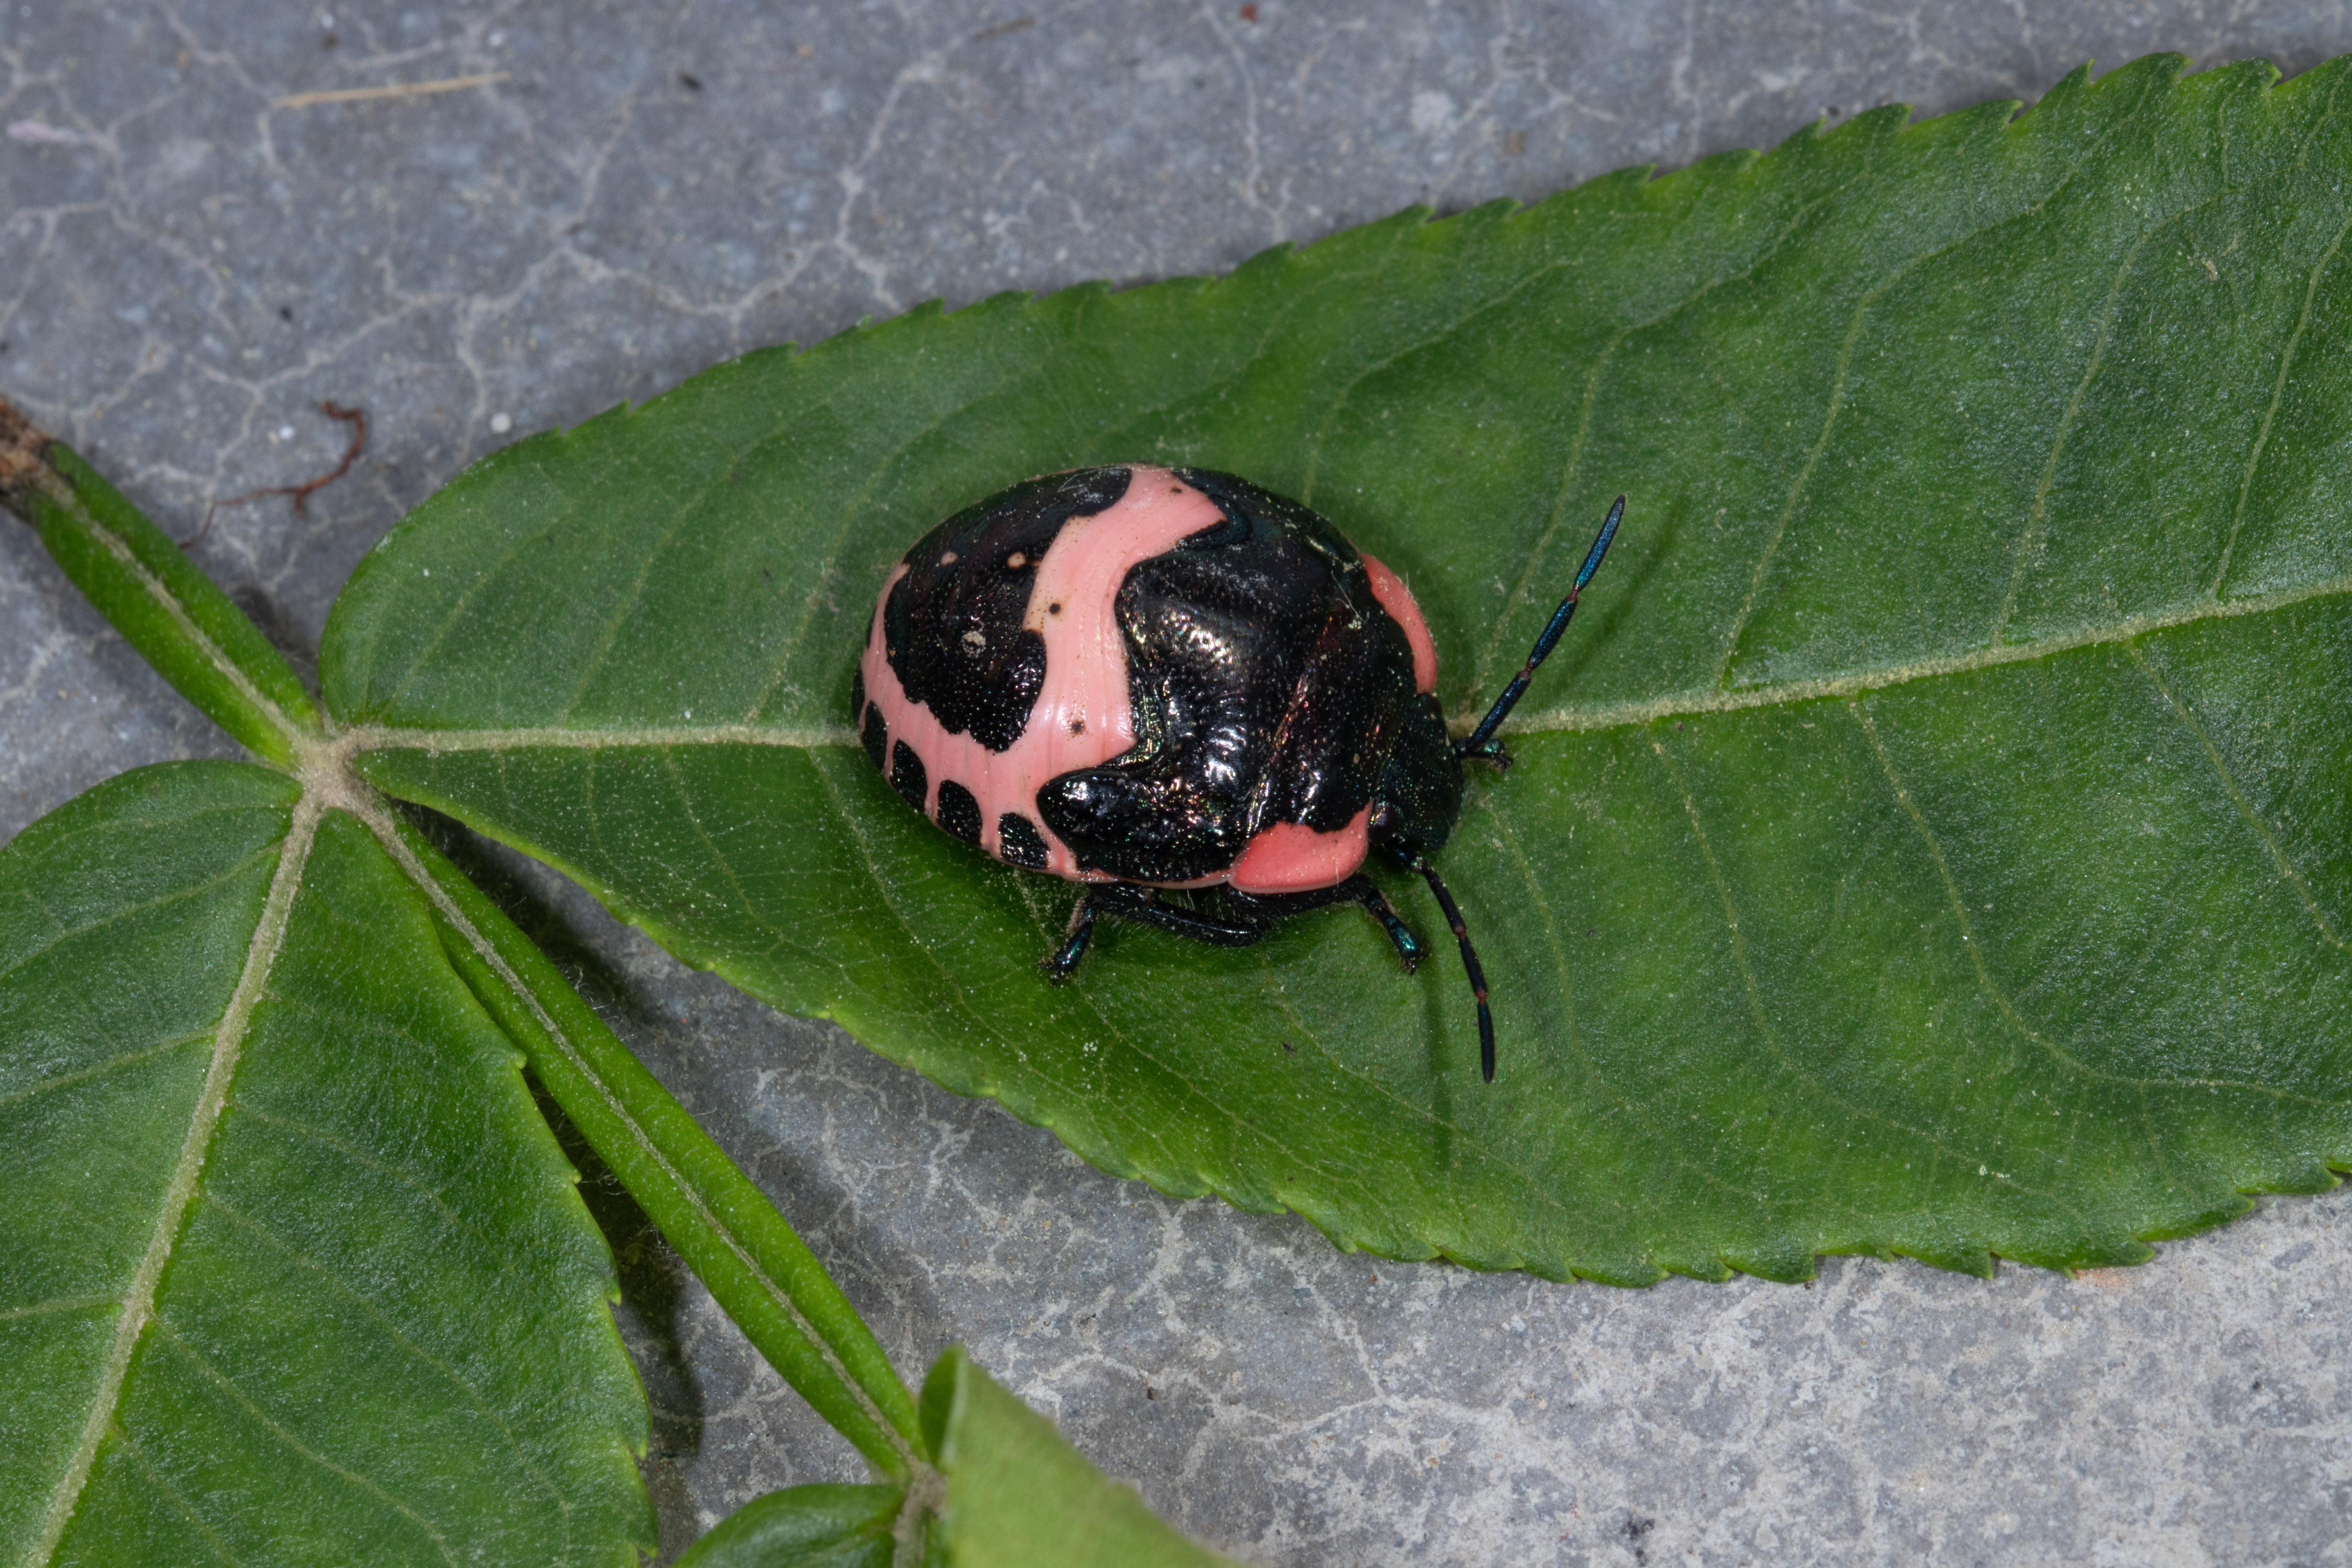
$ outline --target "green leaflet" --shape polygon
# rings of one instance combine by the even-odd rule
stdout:
[[[936,310],[719,367],[650,405],[519,444],[466,472],[381,542],[339,601],[321,657],[324,697],[369,779],[557,863],[673,949],[788,1009],[835,1016],[876,1048],[1055,1129],[1088,1160],[1171,1191],[1304,1212],[1343,1246],[1639,1283],[1668,1271],[1803,1276],[1820,1251],[1899,1252],[1981,1271],[1997,1253],[2061,1267],[2145,1258],[2144,1244],[2242,1212],[2248,1190],[2317,1190],[2352,1158],[2346,1022],[2352,1014],[2352,805],[2347,805],[2352,289],[2342,60],[2280,87],[2259,63],[2191,77],[2163,58],[2061,86],[2026,117],[1993,104],[1906,130],[1900,110],[1652,181],[1636,170],[1517,212],[1402,217],[1254,261],[1230,277]],[[1311,501],[1411,581],[1438,639],[1448,707],[1465,718],[1517,664],[1612,493],[1633,496],[1618,548],[1516,727],[1512,773],[1481,778],[1443,860],[1494,979],[1502,1079],[1479,1086],[1467,996],[1446,963],[1407,980],[1353,910],[1302,918],[1254,951],[1218,953],[1132,927],[1109,931],[1074,987],[1048,990],[1031,966],[1062,928],[1069,889],[988,864],[908,814],[875,775],[843,723],[854,654],[887,563],[939,516],[1025,473],[1128,458],[1223,467]],[[1427,898],[1393,881],[1409,920],[1437,929]]]
[[[292,782],[250,764],[194,763],[140,769],[98,787],[26,830],[0,856],[0,1558],[11,1563],[635,1563],[653,1521],[631,1454],[645,1444],[644,1400],[607,1313],[613,1266],[521,1080],[519,1057],[442,957],[425,902],[354,817],[300,800]]]
[[[947,1499],[940,1519],[950,1568],[1215,1568],[1230,1560],[1187,1541],[1150,1512],[1131,1488],[1106,1478],[1062,1440],[1051,1424],[995,1384],[954,1346],[936,1361],[921,1392],[924,1432],[947,1478]]]
[[[677,1560],[676,1568],[892,1568],[896,1542],[894,1530],[905,1495],[896,1485],[855,1486],[817,1484],[793,1488],[763,1495],[742,1506],[698,1541]]]
[[[97,608],[192,702],[257,754],[282,765],[293,763],[300,745],[318,737],[320,719],[310,697],[284,658],[235,604],[103,478],[69,450],[33,433],[14,409],[0,402],[0,444],[31,436],[38,444],[15,465],[0,462],[0,499],[35,525],[47,551]],[[17,455],[0,449],[0,460]]]
[[[1151,1513],[1130,1486],[1106,1478],[1063,1440],[1049,1420],[1031,1410],[972,1364],[961,1346],[950,1346],[935,1363],[922,1390],[922,1435],[945,1482],[929,1531],[899,1542],[893,1537],[906,1497],[897,1486],[802,1486],[765,1495],[736,1510],[679,1559],[677,1568],[886,1568],[919,1560],[939,1568],[1212,1568],[1231,1561],[1187,1541]]]

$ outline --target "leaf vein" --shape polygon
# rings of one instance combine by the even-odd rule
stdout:
[[[2134,643],[2126,642],[2124,648],[2177,719],[2197,742],[2242,820],[2250,826],[2264,847],[2284,880],[2294,889],[2322,939],[2339,952],[2352,952],[2352,946],[2338,933],[2319,905],[2307,882],[2255,808],[2234,773],[2208,731]]]
[[[1003,372],[984,393],[968,397],[965,402],[938,411],[871,463],[866,481],[845,502],[841,523],[828,541],[814,578],[803,599],[800,616],[780,650],[758,698],[744,715],[747,725],[763,709],[781,683],[815,617],[817,606],[840,563],[841,552],[895,460],[923,440],[940,431],[970,405],[999,394],[1020,374],[1035,373],[1035,365]]]
[[[52,1491],[28,1563],[42,1564],[51,1562],[88,1481],[100,1439],[117,1415],[132,1352],[154,1315],[158,1285],[194,1200],[216,1129],[248,1035],[250,1020],[282,942],[323,807],[308,791],[295,805],[271,886],[236,987],[215,1035],[211,1060],[146,1248],[134,1272],[92,1405],[73,1455]]]
[[[2041,213],[2072,184],[2116,131],[2142,111],[2137,108],[2118,119],[2072,160],[2064,174],[2039,198],[2012,212],[2003,214],[1904,261],[1859,300],[1839,354],[1836,374],[1821,431],[1797,477],[1753,569],[1748,591],[1726,634],[1712,683],[1716,689],[1727,689],[1738,647],[1801,494],[1827,446],[1842,406],[1853,351],[1871,306],[1911,271],[1969,246],[1988,233]]]
[[[76,1071],[59,1075],[6,1094],[0,1094],[0,1106],[10,1105],[111,1073],[121,1068],[212,1037],[212,1031],[206,1030],[181,1036],[150,1046],[120,1053]]]
[[[5,982],[60,945],[134,917],[185,900],[201,896],[239,878],[255,862],[280,851],[285,841],[281,839],[258,847],[213,877],[131,905],[122,907],[105,917],[60,932],[40,945],[13,957],[7,964],[0,967],[0,982]]]
[[[394,1163],[367,1152],[327,1130],[278,1111],[263,1110],[242,1097],[232,1096],[230,1105],[241,1115],[327,1149],[373,1174],[404,1185],[437,1211],[451,1230],[483,1243],[483,1253],[498,1258],[500,1273],[519,1278],[512,1249],[503,1239],[471,1223],[441,1194]]]
[[[120,1305],[122,1298],[110,1296],[55,1298],[46,1301],[0,1311],[0,1321],[17,1321],[108,1305]]]
[[[210,1193],[200,1196],[202,1205],[240,1226],[290,1261],[311,1273],[374,1321],[378,1328],[412,1357],[430,1368],[458,1391],[504,1436],[520,1467],[560,1507],[563,1500],[557,1486],[532,1457],[522,1438],[488,1400],[451,1363],[419,1343],[373,1299],[251,1216]]]
[[[1862,182],[1861,178],[1832,188],[1811,202],[1801,204],[1769,246],[1738,271],[1715,278],[1645,321],[1625,326],[1612,336],[1588,373],[1576,430],[1564,460],[1545,529],[1528,552],[1528,563],[1495,617],[1475,668],[1472,692],[1486,689],[1494,660],[1501,647],[1509,620],[1523,604],[1567,521],[1566,502],[1582,459],[1601,378],[1626,340],[1665,324],[1722,288],[1748,280],[1784,251],[1813,212]]]
[[[1856,701],[1845,704],[1869,742],[1896,800],[1933,859],[1983,994],[2022,1037],[2042,1049],[2053,1060],[2088,1080],[2139,1088],[2231,1088],[2316,1106],[2329,1106],[2336,1102],[2258,1082],[2214,1077],[2141,1077],[2097,1068],[2029,1026],[2005,993],[1991,977],[1958,888],[1938,839],[1925,819],[1895,768],[1874,723]]]
[[[1698,689],[1645,700],[1589,706],[1564,705],[1507,726],[1511,733],[1576,732],[1647,725],[1660,720],[1776,707],[1882,690],[1918,681],[2032,661],[2084,648],[2105,646],[2202,622],[2277,612],[2313,600],[2352,595],[2352,574],[2269,594],[2218,603],[2201,598],[2176,610],[2143,613],[2025,643],[1982,647],[1960,654],[1932,657],[1835,677],[1801,679],[1734,689]]]
[[[167,1344],[205,1379],[219,1388],[286,1449],[381,1501],[424,1532],[430,1540],[443,1562],[458,1568],[445,1536],[420,1513],[374,1480],[334,1460],[302,1441],[290,1428],[269,1415],[228,1375],[203,1356],[163,1319],[152,1321],[161,1343]]]
[[[215,1530],[194,1509],[181,1491],[127,1432],[118,1423],[110,1430],[148,1479],[181,1515],[204,1539],[216,1560],[234,1568],[242,1568],[240,1562],[229,1550]]]
[[[1696,808],[1695,797],[1679,767],[1659,740],[1652,736],[1650,744],[1675,784],[1727,921],[1729,951],[1739,973],[1749,1014],[1768,1048],[1791,1078],[1815,1089],[1848,1115],[1916,1138],[1933,1152],[1947,1150],[1948,1141],[1939,1134],[1859,1104],[1805,1069],[1789,1054],[1773,1026],[1748,955],[1736,902]],[[2071,1212],[2071,1206],[2052,1194],[2012,1182],[2018,1189],[2048,1199]],[[1969,1163],[1987,1163],[1971,1154]]]
[[[2274,419],[2283,402],[2303,337],[2311,321],[2319,283],[2338,257],[2347,234],[2352,234],[2352,212],[2347,212],[2308,278],[2301,311],[2282,352],[2280,368],[2273,385],[2273,395],[2262,419],[2245,465],[2233,508],[2231,527],[2207,593],[2217,600],[2241,535],[2252,489],[2267,447]]]
[[[1511,854],[1532,902],[1538,910],[1551,955],[1566,1021],[1566,1043],[1591,1081],[1617,1106],[1641,1121],[1656,1140],[1657,1150],[1666,1160],[1704,1184],[1739,1196],[1753,1196],[1703,1163],[1685,1158],[1651,1108],[1612,1084],[1584,1043],[1575,1016],[1571,993],[1572,966],[1567,957],[1549,891],[1526,852],[1525,845],[1507,812],[1494,811],[1493,816],[1500,836]]]

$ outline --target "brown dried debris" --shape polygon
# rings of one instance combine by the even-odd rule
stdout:
[[[25,492],[47,481],[50,472],[46,455],[52,438],[6,399],[0,396],[0,503],[21,514],[25,510],[17,499]]]

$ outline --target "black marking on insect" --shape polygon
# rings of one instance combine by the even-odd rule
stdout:
[[[1458,905],[1429,859],[1449,838],[1461,810],[1466,762],[1510,763],[1496,732],[1564,632],[1623,517],[1624,497],[1614,502],[1569,589],[1517,672],[1467,737],[1450,738],[1436,694],[1436,654],[1420,611],[1401,580],[1308,508],[1226,473],[1138,466],[1087,468],[1025,480],[950,517],[908,551],[883,587],[851,693],[852,723],[895,791],[948,832],[1004,862],[1086,883],[1063,944],[1041,962],[1049,979],[1067,979],[1086,952],[1097,917],[1112,915],[1217,945],[1248,945],[1286,916],[1339,903],[1359,903],[1381,924],[1409,972],[1425,950],[1360,868],[1375,848],[1425,880],[1455,939],[1476,1002],[1483,1077],[1494,1079],[1496,1046],[1485,977]],[[1170,889],[1202,889],[1205,909],[1162,901]]]

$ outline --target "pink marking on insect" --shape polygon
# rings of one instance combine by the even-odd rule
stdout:
[[[950,734],[925,704],[910,701],[887,659],[882,616],[890,591],[911,568],[904,561],[894,568],[877,600],[861,667],[865,689],[887,726],[884,768],[897,742],[906,742],[925,765],[927,814],[937,819],[939,785],[951,779],[971,792],[982,812],[982,848],[1002,860],[1001,816],[1016,812],[1029,819],[1047,847],[1047,870],[1077,882],[1111,880],[1108,874],[1080,870],[1072,851],[1042,821],[1036,806],[1037,790],[1060,773],[1103,765],[1136,743],[1125,643],[1116,615],[1116,596],[1130,568],[1224,521],[1216,503],[1162,468],[1135,466],[1125,496],[1100,513],[1069,519],[1036,564],[1024,625],[1045,640],[1045,678],[1024,731],[1006,752],[992,752],[969,734]]]
[[[1227,873],[1231,885],[1244,894],[1274,894],[1305,891],[1331,887],[1355,873],[1367,857],[1369,805],[1342,828],[1321,833],[1301,823],[1276,823],[1252,837]]]
[[[1436,689],[1438,664],[1433,642],[1422,612],[1403,582],[1380,561],[1367,553],[1360,555],[1375,598],[1404,632],[1412,654],[1416,693],[1428,694]]]

